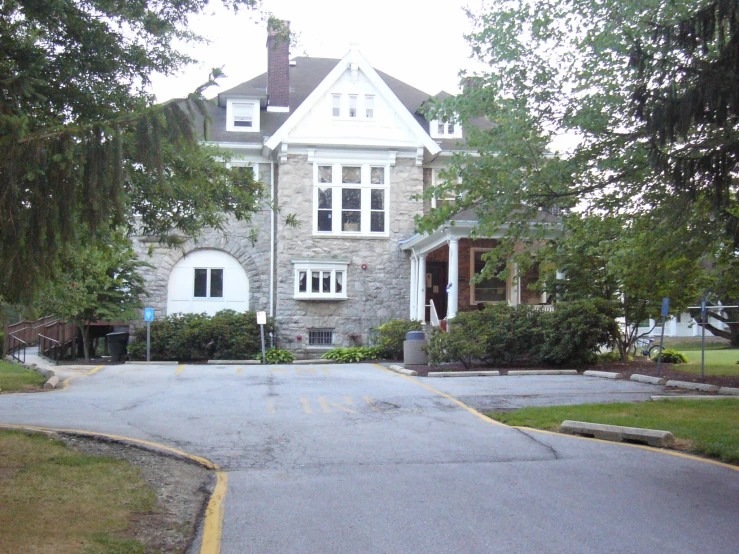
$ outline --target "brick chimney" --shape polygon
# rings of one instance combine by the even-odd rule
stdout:
[[[268,55],[267,87],[268,101],[267,111],[289,111],[289,45],[290,41],[289,22],[280,20],[271,20],[268,25],[267,51]]]

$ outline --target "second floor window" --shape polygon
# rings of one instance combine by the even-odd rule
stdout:
[[[252,128],[254,125],[254,104],[235,104],[233,106],[233,123],[234,127]]]

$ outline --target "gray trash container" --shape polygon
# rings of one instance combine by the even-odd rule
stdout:
[[[106,335],[108,342],[108,350],[111,357],[111,361],[116,362],[120,361],[125,358],[127,349],[127,344],[129,336],[128,332],[113,332]]]
[[[404,342],[404,364],[409,365],[426,365],[428,362],[428,356],[424,349],[427,344],[427,342],[424,331],[411,331],[406,334],[406,339]]]

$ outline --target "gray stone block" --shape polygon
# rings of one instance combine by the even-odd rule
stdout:
[[[640,382],[652,384],[657,385],[663,385],[668,381],[664,378],[644,375],[637,374],[633,374],[630,378],[630,380]]]
[[[680,388],[690,390],[696,390],[706,392],[719,392],[719,386],[707,384],[679,381],[674,380],[670,380],[665,383],[666,386]]]
[[[636,428],[566,420],[560,425],[560,432],[567,434],[591,437],[599,439],[620,442],[626,441],[643,443],[651,446],[664,447],[669,447],[674,445],[674,435],[668,431]]]

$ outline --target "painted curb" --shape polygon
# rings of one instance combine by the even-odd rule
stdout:
[[[429,372],[427,377],[441,378],[454,377],[460,377],[483,376],[500,376],[500,371],[475,371],[453,372]]]
[[[632,374],[629,380],[640,382],[652,384],[657,385],[665,385],[668,379],[658,377],[636,374]]]
[[[732,396],[728,395],[723,396],[713,395],[657,395],[649,397],[653,401],[683,400],[723,400],[733,398],[739,399],[739,397]]]
[[[719,387],[715,385],[688,382],[672,380],[670,380],[665,383],[666,386],[679,388],[691,390],[696,390],[706,392],[719,392]]]
[[[674,445],[674,435],[669,431],[618,426],[566,420],[560,425],[560,433],[569,434],[591,437],[615,442],[632,441],[641,442],[648,445],[658,447],[669,447]]]
[[[719,395],[738,396],[739,396],[739,388],[723,387],[721,387],[718,392]]]
[[[207,363],[209,365],[261,365],[261,360],[208,360]]]
[[[589,370],[583,372],[584,377],[585,376],[604,378],[611,379],[623,379],[623,374],[619,373],[599,371]]]
[[[388,369],[397,373],[408,376],[416,376],[418,375],[417,371],[413,370],[410,370],[398,365],[390,365]]]
[[[49,388],[54,389],[58,386],[59,382],[59,378],[55,375],[50,378],[44,383],[43,388],[47,389]]]
[[[507,374],[510,376],[541,375],[577,375],[577,370],[509,370]]]

